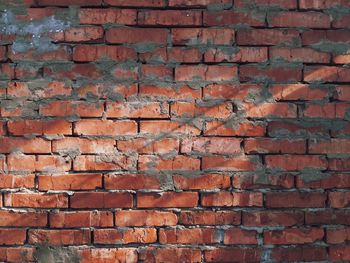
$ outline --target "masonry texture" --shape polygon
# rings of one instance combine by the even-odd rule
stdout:
[[[350,262],[350,0],[1,0],[0,9],[0,262],[98,262]]]

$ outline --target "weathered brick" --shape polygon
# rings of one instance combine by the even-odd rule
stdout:
[[[190,11],[168,10],[163,11],[142,11],[138,12],[138,24],[143,25],[171,26],[183,26],[187,25],[196,26],[196,25],[200,26],[202,23],[202,11]]]
[[[148,43],[161,44],[165,44],[167,41],[167,37],[168,31],[165,29],[159,29],[137,28],[112,28],[106,31],[106,42],[114,44],[125,44],[125,43],[129,44]]]
[[[87,9],[83,8],[85,9],[80,9],[79,14],[80,24],[92,24],[101,25],[109,23],[116,24],[135,25],[137,20],[137,11],[133,9]]]
[[[133,200],[133,196],[129,193],[107,192],[76,192],[70,199],[70,204],[71,208],[117,208],[117,207],[121,208],[125,208],[132,207]]]

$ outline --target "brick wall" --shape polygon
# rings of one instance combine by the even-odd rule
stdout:
[[[346,0],[2,0],[0,4],[0,72],[1,119],[0,126],[0,261],[11,262],[317,262],[350,262],[350,190],[350,66],[350,1]]]

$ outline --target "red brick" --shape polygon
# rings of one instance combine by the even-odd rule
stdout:
[[[6,56],[7,50],[6,46],[0,46],[0,61],[4,61],[6,60]]]
[[[71,208],[128,208],[133,206],[133,198],[132,194],[128,193],[110,192],[77,192],[72,196],[70,198],[70,202]]]
[[[106,31],[106,42],[114,44],[130,44],[147,43],[162,44],[166,44],[167,40],[168,31],[166,29],[132,28],[112,28]]]
[[[212,244],[220,242],[220,241],[217,237],[215,229],[211,228],[200,228],[186,229],[174,228],[172,229],[160,229],[159,234],[159,242],[162,244]]]
[[[1,229],[0,230],[0,245],[23,245],[26,241],[26,229],[7,228],[3,228]]]
[[[118,6],[125,7],[123,6],[140,7],[164,7],[165,5],[165,1],[163,0],[104,0],[104,3],[113,6]]]
[[[182,123],[174,121],[162,120],[158,120],[160,121],[141,121],[140,126],[140,133],[143,134],[147,134],[147,133],[155,135],[156,134],[171,132],[171,133],[178,134],[199,135],[201,131],[197,128],[186,123]]]
[[[5,206],[14,207],[19,207],[40,208],[68,208],[68,196],[65,194],[57,194],[35,193],[23,193],[17,192],[19,193],[9,193],[5,194]]]
[[[300,81],[301,81],[302,77],[302,72],[300,67],[292,68],[270,65],[265,67],[246,64],[248,65],[241,65],[240,70],[239,77],[240,81],[253,81],[259,78],[266,78],[274,82]]]
[[[307,30],[309,31],[304,31],[301,36],[302,36],[302,44],[305,45],[311,45],[318,44],[324,42],[329,42],[331,45],[333,42],[338,43],[347,42],[349,38],[349,32],[344,30]]]
[[[232,1],[230,0],[189,0],[191,1],[185,0],[169,0],[169,6],[174,7],[206,7],[210,8],[211,6],[222,5],[226,7],[224,8],[228,8],[232,6]]]
[[[324,224],[330,225],[334,225],[338,224],[343,225],[350,225],[350,219],[349,215],[350,215],[349,211],[344,211],[339,210],[327,209],[327,210],[308,212],[305,213],[305,222],[306,224],[319,225],[326,225]]]
[[[36,159],[34,155],[14,154],[9,154],[7,158],[7,165],[8,171],[12,172],[14,171],[29,172],[33,172],[36,170],[36,166],[35,163]]]
[[[38,182],[39,186],[38,187],[40,191],[59,190],[93,190],[102,187],[102,174],[68,174],[66,175],[42,175],[38,176]]]
[[[336,229],[327,229],[326,231],[327,239],[327,243],[330,244],[337,244],[345,242],[349,240],[350,240],[350,228],[338,228]]]
[[[350,259],[350,246],[348,245],[342,245],[344,246],[339,246],[333,247],[333,246],[329,248],[329,258],[334,261],[349,261]]]
[[[44,52],[38,52],[34,49],[31,49],[25,52],[15,52],[13,49],[9,48],[8,55],[9,58],[13,61],[33,61],[31,60],[40,61],[67,61],[71,60],[71,53],[67,46],[62,46],[58,48],[56,49],[58,50],[52,50]]]
[[[348,54],[342,54],[338,55],[334,55],[332,61],[336,64],[346,64],[350,63],[350,55]]]
[[[250,45],[254,42],[254,45],[278,45],[282,44],[291,46],[295,42],[299,42],[300,38],[298,31],[289,29],[252,29],[250,30],[242,29],[237,32],[237,45]]]
[[[132,9],[97,9],[80,9],[79,14],[80,24],[92,24],[101,25],[110,23],[112,24],[116,24],[135,25],[137,18],[137,11]]]
[[[201,61],[202,55],[199,50],[193,47],[168,47],[166,48],[158,48],[156,49],[152,52],[147,52],[140,54],[139,55],[139,59],[143,62],[166,62],[175,63],[175,62],[192,63],[196,62],[198,63]]]
[[[268,25],[271,27],[295,27],[316,28],[330,28],[330,16],[326,14],[318,12],[281,12],[277,14],[274,14],[268,18]]]
[[[350,177],[346,174],[325,174],[325,176],[324,177],[316,178],[318,177],[314,178],[312,176],[303,178],[304,177],[297,177],[297,187],[302,188],[320,188],[324,189],[339,188],[346,188],[350,187]]]
[[[31,95],[31,91],[29,88],[28,84],[25,82],[9,82],[7,88],[7,92],[8,96],[19,97],[30,97]]]
[[[83,62],[87,62],[107,60],[111,60],[119,62],[127,62],[125,61],[136,59],[137,55],[136,51],[130,48],[121,46],[101,46],[83,45],[79,45],[74,48],[73,57],[73,61]]]
[[[40,156],[36,156],[35,167],[35,171],[42,172],[63,172],[67,171],[71,169],[71,160],[68,159],[64,157],[51,155],[38,155]]]
[[[238,211],[181,211],[179,219],[179,223],[186,225],[239,225],[241,221],[241,213]]]
[[[189,190],[189,189],[193,190],[210,189],[225,189],[230,187],[230,177],[228,176],[223,175],[219,174],[206,174],[204,175],[196,176],[193,178],[189,178],[185,176],[174,176],[173,178],[174,184],[177,189]]]
[[[309,82],[315,81],[334,82],[349,82],[350,80],[350,70],[349,68],[332,66],[306,66],[304,70],[304,81]]]
[[[308,84],[275,84],[271,86],[269,90],[272,95],[273,98],[279,101],[282,100],[319,100],[324,99],[328,97],[328,89],[310,87]]]
[[[244,83],[242,84],[209,84],[204,87],[203,88],[203,97],[206,99],[216,99],[237,100],[241,100],[243,101],[249,97],[249,95],[261,92],[262,87],[260,86],[262,85],[248,83]]]
[[[116,142],[112,139],[91,139],[71,137],[67,137],[62,139],[53,141],[52,144],[52,152],[57,153],[65,153],[74,152],[86,154],[107,153],[111,153],[111,154],[115,152],[115,146]]]
[[[84,249],[79,250],[79,255],[81,258],[81,262],[84,263],[93,262],[97,262],[103,260],[112,262],[116,260],[119,261],[125,261],[126,258],[131,263],[136,263],[138,259],[137,250],[134,248],[86,248]]]
[[[215,248],[211,250],[205,250],[204,253],[204,257],[207,263],[208,262],[232,262],[233,257],[237,262],[259,262],[261,257],[261,253],[260,249],[256,248]]]
[[[234,48],[226,47],[228,48],[223,48],[210,48],[205,51],[204,58],[205,62],[260,62],[265,62],[268,58],[268,47],[239,47],[238,49]]]
[[[336,92],[335,97],[337,100],[346,101],[350,101],[350,86],[348,85],[343,85],[341,86],[336,86]]]
[[[232,187],[239,189],[259,189],[270,188],[275,189],[292,188],[294,185],[294,176],[291,174],[276,174],[278,175],[270,174],[272,175],[266,174],[249,175],[247,174],[238,174],[233,176]]]
[[[200,161],[199,159],[181,155],[176,156],[169,159],[162,159],[161,157],[150,155],[141,155],[143,156],[139,156],[138,162],[139,170],[143,171],[150,170],[148,171],[175,170],[190,171],[198,170],[200,167]]]
[[[1,63],[0,66],[0,79],[3,80],[7,80],[14,79],[15,75],[15,69],[14,64],[5,63]]]
[[[9,153],[17,151],[20,151],[24,153],[50,153],[51,149],[50,142],[40,138],[31,139],[19,138],[3,137],[5,138],[0,138],[0,153]]]
[[[271,257],[272,259],[278,261],[276,262],[284,261],[288,262],[315,261],[322,261],[327,260],[327,249],[324,247],[284,247],[286,248],[281,247],[277,247],[272,249]]]
[[[43,6],[63,6],[76,5],[85,6],[83,5],[90,6],[98,6],[102,5],[102,0],[58,0],[54,2],[53,2],[50,0],[38,0],[38,5]]]
[[[114,244],[118,243],[122,244],[137,243],[155,243],[157,240],[157,230],[154,228],[134,228],[130,229],[123,230],[113,229],[94,229],[94,244]]]
[[[204,133],[205,135],[226,136],[264,136],[265,134],[266,128],[263,123],[255,122],[250,122],[248,121],[240,123],[233,125],[228,123],[217,121],[206,122],[206,127]]]
[[[299,137],[303,137],[303,138],[311,136],[319,136],[317,135],[325,136],[329,136],[329,134],[328,129],[322,126],[318,123],[309,121],[307,125],[301,122],[295,121],[290,121],[286,122],[285,120],[283,121],[273,121],[269,123],[268,128],[268,132],[269,136],[274,137],[279,137],[283,136],[284,137],[288,136]]]
[[[216,105],[196,104],[191,103],[187,102],[174,102],[171,106],[171,115],[174,117],[181,117],[192,118],[200,116],[200,117],[207,118],[227,118],[232,114],[233,110],[232,104],[230,103],[221,103]]]
[[[198,153],[229,154],[240,153],[241,149],[240,145],[242,141],[241,139],[233,138],[222,138],[218,137],[206,138],[198,138],[192,137],[194,138],[186,138],[182,140],[181,145],[181,152],[184,153],[192,153],[190,152]]]
[[[160,182],[157,178],[150,175],[136,174],[108,174],[104,176],[104,187],[105,189],[116,190],[114,189],[121,190],[129,190],[150,189],[160,189],[161,185],[160,186]]]
[[[171,33],[172,35],[172,43],[175,45],[187,45],[191,46],[212,44],[213,45],[233,45],[235,38],[235,31],[232,29],[227,29],[205,28],[181,28],[177,29],[172,29]]]
[[[133,156],[129,156],[117,154],[109,154],[105,155],[86,155],[78,156],[74,159],[73,164],[73,169],[76,171],[93,171],[114,170],[122,170],[135,169],[136,165],[136,161]]]
[[[245,207],[245,206],[249,207],[252,206],[261,207],[263,204],[263,198],[262,193],[256,192],[219,192],[217,193],[203,193],[201,197],[201,202],[202,206],[240,206]]]
[[[28,212],[30,211],[21,212],[6,210],[1,210],[0,213],[0,226],[5,227],[22,227],[26,226],[31,227],[44,227],[46,226],[48,221],[47,218],[47,213],[45,212]]]
[[[244,225],[247,226],[263,227],[268,226],[289,226],[300,225],[304,223],[304,216],[302,212],[275,211],[257,211],[255,212],[243,212],[242,220]]]
[[[94,26],[86,26],[82,27],[73,27],[65,30],[61,33],[56,33],[55,37],[54,35],[54,40],[58,42],[86,42],[98,40],[103,38],[104,32],[103,28],[102,27]]]
[[[39,244],[62,245],[82,245],[90,243],[90,230],[87,229],[83,230],[72,229],[68,230],[57,230],[35,229],[29,229],[28,234],[29,240],[27,241],[31,244]]]
[[[293,104],[280,102],[278,103],[262,103],[257,105],[253,103],[251,103],[243,104],[242,107],[245,112],[245,116],[252,118],[276,117],[295,118],[297,117],[297,106]]]
[[[62,65],[54,64],[49,64],[43,68],[44,76],[48,78],[57,79],[61,80],[62,79],[66,79],[75,80],[83,78],[91,80],[96,80],[102,77],[103,73],[101,68],[94,64],[67,64],[63,66]]]
[[[200,91],[198,88],[197,90],[193,89],[186,85],[184,85],[176,89],[170,86],[160,86],[141,84],[140,87],[140,94],[145,96],[149,96],[150,95],[155,97],[168,98],[176,99],[191,98],[195,99],[200,97]]]
[[[109,118],[165,118],[169,117],[169,106],[167,103],[149,102],[107,102],[106,115]]]
[[[247,157],[231,157],[213,156],[209,156],[207,157],[203,157],[202,160],[202,165],[204,170],[208,169],[210,170],[214,170],[245,171],[252,171],[256,169],[259,165],[259,164],[256,159],[254,159]]]
[[[257,232],[254,230],[246,230],[238,228],[230,228],[224,231],[224,244],[229,245],[252,245],[257,244]]]
[[[274,244],[278,245],[289,244],[300,244],[313,243],[319,240],[322,240],[324,236],[324,230],[319,228],[298,228],[300,229],[294,228],[290,228],[292,229],[265,231],[264,234],[264,243],[267,244]]]
[[[350,150],[350,143],[348,140],[344,139],[332,139],[330,140],[311,140],[309,146],[309,152],[314,154],[321,153],[334,154],[339,153],[348,153]]]
[[[263,154],[270,153],[298,153],[303,154],[301,153],[306,153],[306,141],[301,139],[297,140],[280,139],[260,138],[253,139],[249,138],[244,140],[244,149],[246,154],[250,154],[263,153]]]
[[[9,121],[7,124],[8,130],[11,134],[16,136],[21,135],[72,135],[72,123],[62,120],[49,121],[31,120],[20,120],[18,121]]]
[[[293,207],[300,208],[312,208],[310,207],[318,208],[325,207],[326,198],[326,194],[322,193],[304,192],[277,192],[275,193],[267,193],[265,201],[266,201],[266,206],[270,208],[283,208],[287,207],[289,208]]]
[[[35,175],[33,174],[18,175],[8,174],[0,174],[0,187],[3,188],[34,188],[35,186]],[[4,170],[2,167],[1,170]]]
[[[350,7],[350,4],[345,0],[299,0],[299,4],[301,9],[326,9],[331,7],[334,6],[340,5],[346,7]]]
[[[103,103],[99,103],[93,104],[90,102],[76,101],[78,102],[64,101],[55,101],[39,107],[39,111],[41,115],[46,116],[52,116],[65,117],[69,116],[90,117],[101,117],[103,113],[104,109]]]
[[[349,29],[350,15],[350,14],[343,14],[343,15],[339,17],[335,17],[332,22],[332,27],[335,28],[342,28]]]
[[[49,217],[50,221],[50,228],[70,228],[93,227],[113,227],[113,213],[108,211],[75,211],[73,212],[54,212],[50,213]]]
[[[160,193],[137,193],[137,207],[140,208],[165,207],[163,208],[170,207],[193,207],[197,206],[198,202],[198,193],[192,192],[164,192]]]
[[[105,136],[132,135],[136,134],[137,126],[136,122],[132,121],[122,121],[102,120],[79,120],[75,126],[74,133],[78,135],[86,135]]]
[[[270,59],[282,59],[291,62],[317,63],[329,63],[331,57],[329,53],[321,52],[315,50],[311,48],[271,48],[270,51]]]
[[[88,84],[80,86],[77,90],[77,96],[80,98],[87,98],[92,95],[93,96],[99,98],[115,100],[116,98],[123,99],[129,98],[131,96],[135,95],[137,92],[137,84],[128,84],[118,83],[107,85],[101,83],[99,84]]]
[[[5,262],[30,262],[34,261],[34,255],[33,255],[35,250],[34,248],[18,247],[4,247],[0,248],[0,260],[4,261]]]
[[[112,75],[117,79],[121,81],[121,80],[126,81],[137,81],[139,78],[139,65],[134,64],[132,65],[127,66],[122,64],[116,64],[116,65],[112,71]]]
[[[341,171],[345,170],[349,170],[350,168],[349,158],[333,158],[329,159],[329,165],[328,169],[331,170]]]
[[[174,138],[161,138],[157,139],[145,138],[136,138],[132,139],[126,140],[121,140],[117,141],[117,147],[119,151],[124,152],[135,152],[149,154],[163,154],[179,150],[179,140]]]
[[[329,192],[328,196],[330,207],[335,208],[345,208],[350,206],[350,192]]]
[[[175,81],[196,81],[200,80],[205,81],[232,81],[238,78],[238,68],[235,66],[210,65],[209,66],[205,65],[198,65],[194,66],[188,65],[182,65],[175,68]]]
[[[188,10],[184,11],[176,10],[166,10],[162,11],[156,10],[150,10],[152,11],[146,10],[148,11],[142,11],[138,12],[138,25],[146,25],[169,26],[182,26],[186,25],[199,26],[202,24],[202,11],[192,11]]]
[[[172,81],[173,79],[173,68],[169,66],[163,65],[152,65],[144,64],[142,65],[141,66],[141,80],[148,81],[152,81],[156,80],[161,81]]]
[[[235,11],[229,10],[230,11],[210,12],[204,12],[203,20],[203,24],[207,26],[218,26],[241,25],[245,25],[254,27],[263,26],[265,25],[265,14],[263,14],[255,13],[253,16],[253,13],[248,11],[244,12]]]
[[[172,213],[173,212],[159,211],[137,210],[129,210],[127,211],[116,211],[115,215],[115,219],[116,225],[121,227],[132,226],[173,226],[177,224],[178,220],[176,214]]]
[[[307,155],[274,155],[272,156],[267,156],[265,157],[266,167],[269,168],[278,168],[284,170],[291,171],[295,171],[302,170],[306,168],[311,168],[320,170],[324,170],[327,169],[328,163],[325,157],[324,156],[312,155],[311,156]]]
[[[186,261],[193,262],[201,262],[201,252],[199,249],[187,248],[153,248],[149,247],[143,250],[142,250],[139,256],[140,260],[144,260],[146,262],[186,262]]]
[[[326,118],[330,119],[331,118],[336,119],[334,118],[339,118],[343,119],[345,116],[347,111],[350,106],[349,104],[341,103],[328,103],[324,104],[306,104],[304,109],[303,114],[305,117],[318,118]]]

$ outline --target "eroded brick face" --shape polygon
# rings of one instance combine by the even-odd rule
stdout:
[[[0,8],[0,262],[282,262],[350,262],[350,67],[350,0],[1,0]]]

